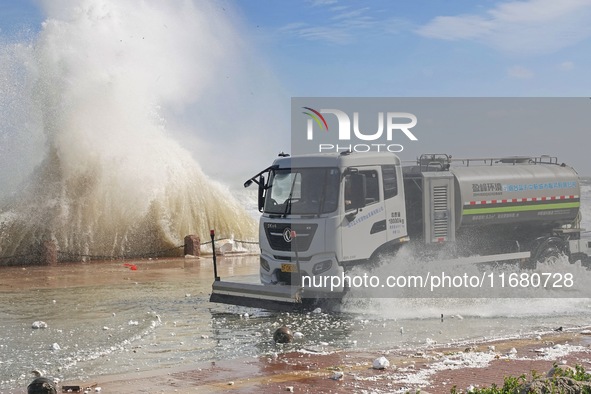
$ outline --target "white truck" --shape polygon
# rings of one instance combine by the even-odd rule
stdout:
[[[359,153],[344,152],[295,156],[281,155],[273,164],[247,181],[245,187],[253,183],[258,184],[258,206],[262,213],[259,231],[261,285],[249,285],[216,280],[213,285],[211,301],[273,309],[290,309],[308,296],[312,299],[322,298],[322,289],[303,289],[301,277],[340,276],[354,265],[372,263],[380,256],[395,252],[401,245],[411,242],[426,254],[445,248],[456,257],[477,256],[477,262],[516,261],[528,269],[539,261],[565,255],[574,260],[588,257],[591,242],[581,239],[580,216],[580,181],[574,169],[549,156],[457,159],[445,154],[423,154],[414,164],[404,166],[394,153]]]

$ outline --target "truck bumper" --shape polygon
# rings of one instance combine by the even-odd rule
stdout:
[[[299,283],[303,283],[305,288],[309,288],[316,293],[343,293],[343,285],[331,287],[331,282],[330,278],[335,277],[341,278],[344,274],[344,269],[338,262],[334,254],[320,254],[309,257],[304,257],[300,258],[300,273],[298,276],[296,260],[277,260],[272,256],[262,253],[260,259],[261,259],[260,272],[261,283],[265,285],[295,285]],[[290,265],[293,272],[287,272],[281,268],[286,265]],[[328,283],[328,287],[323,285]]]

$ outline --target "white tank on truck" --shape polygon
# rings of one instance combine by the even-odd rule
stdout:
[[[502,251],[531,251],[533,261],[569,252],[567,241],[579,238],[580,187],[577,173],[572,167],[558,162],[556,158],[547,156],[467,159],[454,159],[444,154],[425,154],[420,157],[415,165],[404,167],[404,174],[409,236],[422,239],[426,243],[456,242],[463,255],[478,253],[498,253]]]
[[[579,211],[580,186],[576,172],[570,166],[539,163],[529,159],[514,163],[501,163],[489,166],[469,166],[450,169],[455,178],[455,190],[459,197],[456,202],[457,227],[463,226],[489,224],[514,224],[527,225],[533,223],[538,226],[558,226],[571,223],[577,218]]]

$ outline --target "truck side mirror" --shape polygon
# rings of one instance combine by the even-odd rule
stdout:
[[[350,189],[348,194],[345,198],[351,202],[346,206],[346,209],[359,209],[365,207],[366,203],[366,179],[364,175],[357,173],[353,173],[349,175]]]
[[[258,208],[259,212],[262,212],[264,207],[265,193],[265,181],[263,176],[262,175],[259,177],[258,184]]]

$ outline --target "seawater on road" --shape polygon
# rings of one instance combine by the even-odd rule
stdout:
[[[54,267],[4,267],[0,269],[0,391],[25,387],[32,379],[31,370],[36,369],[63,380],[86,380],[102,375],[140,371],[200,362],[259,356],[297,350],[321,353],[344,349],[373,350],[401,349],[464,342],[478,342],[486,339],[517,337],[558,328],[589,325],[589,300],[533,300],[453,299],[407,299],[349,300],[339,314],[315,313],[298,314],[280,313],[208,303],[213,276],[212,260],[206,257],[201,259],[175,259],[125,262],[121,261],[71,264]],[[223,279],[258,282],[259,256],[241,256],[219,259],[219,274]],[[272,340],[272,332],[283,323],[304,336],[289,345],[275,345]],[[44,329],[32,329],[34,321],[44,321],[48,327]]]

